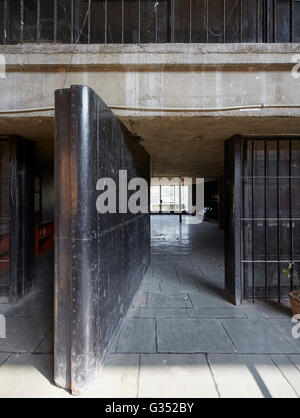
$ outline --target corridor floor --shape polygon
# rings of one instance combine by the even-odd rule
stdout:
[[[292,337],[292,328],[298,325],[292,322],[290,309],[287,302],[280,304],[259,302],[255,304],[247,303],[237,308],[230,303],[224,290],[223,233],[213,221],[195,225],[191,224],[192,218],[184,217],[181,225],[177,216],[157,216],[151,219],[152,239],[151,247],[152,259],[151,267],[131,308],[97,382],[84,396],[91,397],[276,397],[300,397],[300,340]],[[68,393],[54,386],[52,379],[53,338],[52,289],[41,286],[39,290],[19,307],[11,309],[6,315],[13,326],[8,328],[7,339],[0,341],[0,397],[70,397]],[[42,269],[42,275],[46,276],[53,273]],[[17,328],[24,333],[8,331]]]

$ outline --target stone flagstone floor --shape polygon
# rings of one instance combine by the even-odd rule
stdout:
[[[151,266],[109,355],[99,379],[91,389],[82,396],[91,397],[279,397],[300,397],[300,340],[292,337],[293,326],[290,309],[286,301],[281,304],[260,302],[255,304],[247,303],[237,308],[230,303],[224,289],[223,233],[214,222],[206,222],[199,225],[189,224],[190,218],[184,217],[181,226],[176,216],[152,216]],[[45,276],[51,278],[53,273],[45,260],[37,266],[40,283],[39,290],[27,298],[21,305],[8,309],[0,305],[0,313],[6,309],[8,325],[8,339],[0,341],[0,397],[70,397],[68,393],[55,387],[52,380],[53,344],[53,293],[51,283],[45,287]]]

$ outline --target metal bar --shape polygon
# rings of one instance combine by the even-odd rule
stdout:
[[[4,45],[6,45],[8,44],[9,32],[9,13],[8,4],[8,0],[4,0],[4,19],[3,26],[4,30],[3,37],[4,41]]]
[[[252,138],[252,178],[251,182],[252,194],[252,205],[251,207],[253,221],[252,219],[252,259],[254,262],[255,256],[255,231],[254,210],[254,161],[254,141]],[[253,265],[252,270],[252,298],[254,304],[255,302],[255,270]]]
[[[121,41],[123,45],[124,43],[124,19],[125,15],[124,17],[124,0],[122,0],[122,34]]]
[[[223,43],[226,43],[226,0],[223,0]]]
[[[174,43],[175,41],[175,1],[177,0],[171,0],[171,42]]]
[[[192,0],[190,0],[189,5],[189,42],[192,43]]]
[[[37,0],[37,44],[40,44],[40,0]]]
[[[271,264],[278,264],[280,267],[280,265],[285,263],[289,263],[290,262],[289,258],[288,260],[282,259],[284,260],[275,261],[277,260],[270,260],[266,261],[262,260],[243,260],[243,263],[247,264],[248,262],[249,264],[253,263],[266,264],[264,263]],[[299,263],[300,265],[300,260],[294,260],[295,265],[297,263]]]
[[[72,45],[74,42],[74,0],[70,0],[71,2],[71,35],[70,40]]]
[[[264,17],[264,35],[263,33],[264,38],[264,42],[267,43],[268,43],[269,38],[268,33],[268,26],[269,28],[268,21],[268,0],[264,0],[264,11],[263,9]]]
[[[138,8],[139,14],[138,12],[139,16],[138,29],[138,42],[141,43],[141,0],[139,0],[138,7],[139,5],[139,10]]]
[[[240,25],[240,43],[242,43],[243,39],[243,4],[243,0],[240,0],[240,23],[239,21]]]
[[[293,246],[293,222],[292,218],[293,214],[292,207],[292,141],[290,138],[289,143],[289,177],[290,175],[289,182],[289,205],[290,225],[290,250],[291,262],[293,262],[294,255]],[[292,275],[290,283],[290,288],[292,292],[293,290],[293,267],[292,270]]]
[[[241,211],[240,232],[240,242],[241,266],[241,282],[243,289],[242,288],[242,293],[244,300],[246,297],[246,280],[244,267],[243,263],[244,255],[244,224],[243,219],[245,212],[245,182],[244,182],[241,177],[241,200],[242,198],[241,207]],[[245,149],[245,143],[247,144],[243,138],[241,141],[241,153],[240,151],[241,159],[241,174],[244,173]]]
[[[265,223],[265,258],[267,262],[268,260],[268,244],[267,240],[268,236],[267,231],[267,224],[268,226],[267,219],[267,143],[268,142],[264,141],[264,172],[265,176],[264,183],[264,203]],[[266,262],[265,267],[265,299],[268,300],[268,267]]]
[[[57,43],[57,0],[54,0],[54,37],[53,39],[54,43]]]
[[[162,213],[162,207],[161,192],[161,187],[162,187],[160,184],[159,189],[159,193],[160,205],[159,203],[160,207],[160,213]]]
[[[243,221],[249,221],[253,219],[257,221],[263,221],[267,220],[270,221],[274,221],[274,222],[279,220],[280,219],[281,221],[299,220],[300,220],[300,218],[281,218],[277,219],[279,218],[242,218]]]
[[[273,42],[276,43],[276,39],[277,23],[277,0],[273,0]]]
[[[88,9],[87,13],[88,11],[88,44],[90,44],[91,34],[91,10],[92,4],[91,6],[92,0],[91,1],[90,5],[89,2],[87,5]]]
[[[293,43],[294,41],[293,24],[293,0],[290,0],[290,43]]]
[[[180,209],[179,220],[181,224],[182,222],[182,197],[181,193],[182,183],[180,178],[179,183],[179,211]],[[174,188],[174,198],[175,196],[175,186]]]
[[[258,44],[259,40],[259,17],[260,9],[259,5],[261,0],[257,0],[256,3],[256,41]]]
[[[280,215],[280,183],[279,179],[280,167],[280,144],[278,138],[277,141],[277,207],[278,227],[278,232],[277,236],[278,240],[277,244],[278,246],[278,267],[277,271],[278,277],[278,303],[280,303],[281,299],[281,272],[280,263],[279,263],[281,255],[280,248],[280,219],[279,221]]]
[[[208,1],[206,1],[206,25],[207,41],[208,44],[209,40],[209,29],[208,31],[209,23],[209,16]]]
[[[20,43],[23,44],[24,42],[24,0],[21,0],[20,3]]]
[[[108,9],[107,0],[105,0],[104,6],[105,10],[105,39],[104,41],[106,45],[107,43],[107,33],[108,27],[107,23]]]
[[[74,7],[74,43],[77,44],[80,40],[80,5],[78,0],[75,0]]]
[[[155,43],[159,42],[158,41],[158,10],[159,4],[157,3],[156,2],[154,7],[155,9]],[[167,17],[168,19],[168,16]]]

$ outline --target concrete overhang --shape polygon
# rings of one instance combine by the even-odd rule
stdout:
[[[223,141],[235,134],[300,134],[300,108],[280,108],[280,105],[300,105],[300,80],[292,77],[292,69],[295,65],[295,55],[300,54],[300,44],[144,44],[140,45],[40,45],[0,46],[0,53],[6,57],[7,79],[0,79],[1,95],[0,110],[52,107],[54,103],[54,90],[74,84],[86,84],[95,90],[108,105],[129,107],[158,108],[178,108],[174,111],[114,110],[120,119],[141,142],[152,156],[152,174],[156,176],[173,176],[177,175],[211,177],[221,175],[223,171]],[[46,112],[0,115],[0,134],[20,134],[38,142],[38,157],[45,163],[53,158],[54,111]],[[276,105],[279,108],[224,111],[184,111],[188,108],[207,109],[235,106],[256,105]]]

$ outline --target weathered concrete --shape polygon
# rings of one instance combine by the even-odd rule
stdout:
[[[108,105],[152,107],[209,108],[244,105],[275,104],[299,104],[299,81],[291,76],[293,56],[300,51],[299,44],[173,44],[145,45],[42,45],[0,46],[0,53],[5,55],[7,62],[7,76],[5,80],[0,79],[1,97],[0,110],[54,106],[54,90],[76,84],[87,84],[97,92]],[[234,134],[300,134],[300,109],[261,109],[257,110],[206,113],[180,112],[152,112],[125,110],[114,111],[134,135],[139,136],[145,147],[152,156],[152,175],[190,175],[215,178],[223,173],[223,142]],[[53,157],[53,112],[44,112],[39,114],[0,115],[0,133],[14,133],[38,141],[38,156],[44,163]]]

